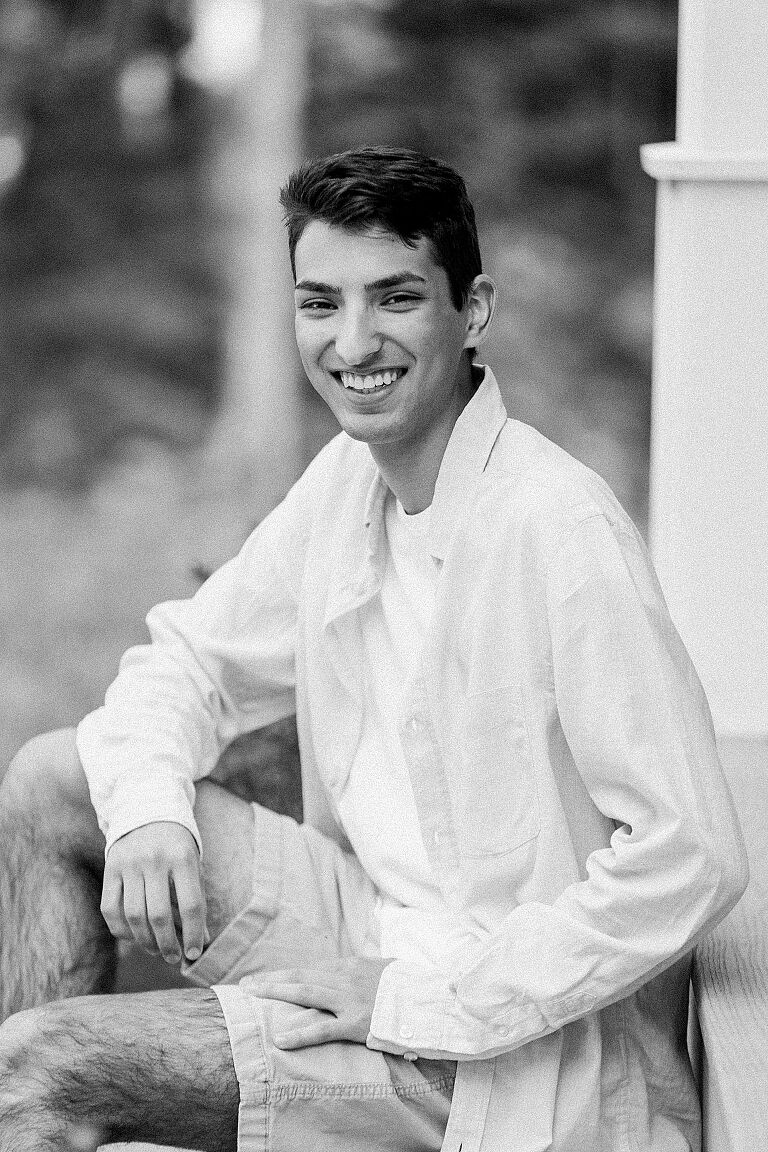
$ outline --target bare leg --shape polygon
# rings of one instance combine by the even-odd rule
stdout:
[[[31,740],[14,760],[0,787],[0,1022],[12,1013],[54,1000],[111,990],[116,962],[116,947],[99,912],[105,843],[97,822],[71,730],[63,730]],[[208,926],[212,939],[249,902],[252,853],[252,818],[250,806],[211,782],[199,784],[195,811],[204,844],[204,877],[208,909]]]
[[[0,790],[0,1018],[51,999],[110,989],[116,961],[116,946],[99,912],[104,843],[91,807],[87,785],[75,751],[72,733],[57,731],[29,743],[9,767]]]
[[[200,1149],[204,1152],[232,1152],[236,1149],[239,1094],[225,1023],[214,992],[192,989],[131,995],[82,997],[50,1004],[11,1017],[0,1029],[0,1152],[57,1152],[66,1147],[65,1134],[73,1123],[94,1127],[103,1142],[135,1140]]]
[[[104,848],[71,732],[59,732],[31,741],[13,763],[0,788],[0,994],[6,1021],[0,1028],[0,1152],[61,1152],[70,1123],[97,1126],[105,1139],[138,1139],[226,1152],[236,1146],[238,1088],[224,1019],[214,993],[198,989],[120,996],[87,996],[110,985],[116,952],[99,910]],[[211,782],[199,785],[195,811],[203,840],[209,929],[212,939],[248,904],[251,892],[253,822],[250,806]]]

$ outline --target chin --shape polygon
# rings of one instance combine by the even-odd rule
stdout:
[[[343,423],[339,421],[343,430],[354,440],[372,445],[386,443],[396,438],[392,429],[379,426],[372,420],[368,419],[367,421],[351,421],[346,419]]]

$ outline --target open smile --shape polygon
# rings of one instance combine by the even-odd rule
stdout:
[[[406,370],[405,368],[397,367],[362,375],[347,371],[336,372],[332,373],[342,384],[345,389],[358,393],[365,394],[380,391],[390,386],[403,376]]]

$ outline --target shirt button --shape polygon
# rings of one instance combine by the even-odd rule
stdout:
[[[418,1053],[411,1051],[407,1051],[403,1053],[403,1058],[407,1061],[412,1062],[418,1060]]]
[[[402,1025],[399,1030],[399,1035],[404,1039],[409,1039],[414,1035],[413,1030],[410,1026]]]

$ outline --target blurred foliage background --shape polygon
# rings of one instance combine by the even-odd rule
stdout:
[[[0,636],[0,763],[34,732],[73,721],[99,702],[123,649],[143,637],[143,615],[154,601],[192,592],[201,573],[231,555],[264,508],[280,498],[255,466],[245,484],[206,451],[228,389],[227,318],[232,295],[234,247],[260,243],[246,226],[237,181],[221,179],[250,130],[238,95],[249,82],[258,47],[260,9],[254,0],[0,0]],[[477,208],[487,269],[502,289],[495,334],[487,349],[512,415],[532,423],[604,475],[641,527],[645,524],[649,426],[653,184],[639,169],[639,144],[674,137],[676,11],[674,0],[307,0],[302,10],[303,153],[314,155],[372,142],[410,145],[444,157],[464,173]],[[307,460],[333,432],[331,417],[301,383],[301,454]]]

